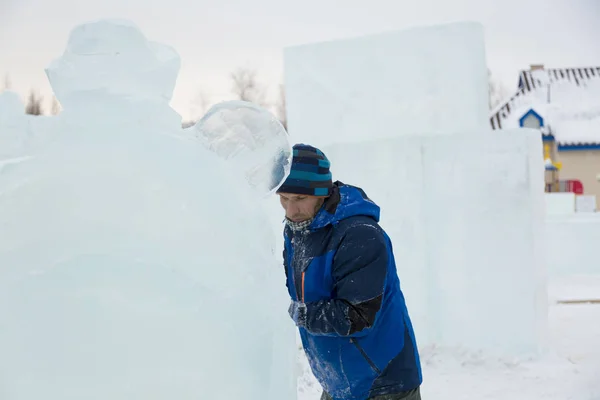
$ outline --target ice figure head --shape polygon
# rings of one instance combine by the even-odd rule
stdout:
[[[101,20],[81,25],[72,30],[65,50],[62,56],[51,63],[46,72],[57,98],[65,109],[81,106],[81,100],[92,92],[96,96],[102,95],[114,100],[119,97],[168,104],[171,99],[180,67],[180,58],[173,48],[162,44],[148,41],[138,27],[129,21],[119,20]]]
[[[99,22],[74,29],[66,56],[50,68],[53,86],[65,108],[52,127],[52,141],[31,158],[0,172],[0,397],[4,400],[62,399],[209,399],[221,400],[243,398],[251,400],[288,398],[292,372],[286,362],[286,351],[294,352],[294,333],[287,314],[283,272],[273,251],[273,235],[260,206],[241,177],[228,173],[227,161],[195,141],[182,139],[180,124],[161,115],[170,112],[167,102],[171,88],[159,84],[174,81],[173,69],[164,68],[165,77],[152,68],[153,52],[144,50],[146,42],[130,23]],[[94,49],[85,60],[86,39],[94,38]],[[113,117],[124,104],[128,110]],[[83,120],[73,108],[86,114]],[[141,54],[140,63],[133,54]]]
[[[292,149],[287,132],[278,119],[265,109],[252,103],[243,101],[226,101],[212,107],[203,118],[196,123],[192,131],[204,146],[214,152],[229,163],[234,168],[245,177],[248,183],[261,194],[272,194],[283,184],[290,171],[292,155]]]

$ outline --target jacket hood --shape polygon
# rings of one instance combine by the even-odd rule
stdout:
[[[371,200],[361,188],[344,184],[338,181],[334,183],[332,194],[324,204],[315,217],[309,229],[319,229],[331,224],[335,224],[350,217],[357,216],[364,216],[373,218],[377,222],[379,222],[380,214],[380,207]]]

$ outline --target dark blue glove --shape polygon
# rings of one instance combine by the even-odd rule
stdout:
[[[288,312],[290,316],[295,323],[299,327],[306,327],[307,309],[305,303],[296,301],[292,301],[289,307]]]

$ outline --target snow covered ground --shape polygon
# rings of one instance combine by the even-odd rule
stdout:
[[[600,400],[600,304],[557,304],[558,300],[589,299],[600,299],[600,276],[587,276],[581,275],[557,278],[549,282],[549,345],[545,355],[538,360],[518,360],[493,358],[482,354],[475,354],[455,349],[429,347],[420,349],[421,353],[424,381],[421,394],[425,400],[483,400],[513,400],[555,400]],[[298,360],[302,369],[298,384],[298,400],[318,400],[321,392],[319,385],[313,377],[300,346]]]

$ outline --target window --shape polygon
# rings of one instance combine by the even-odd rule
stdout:
[[[527,128],[540,129],[541,127],[541,122],[539,118],[535,115],[533,113],[528,115],[522,120],[522,127]]]

